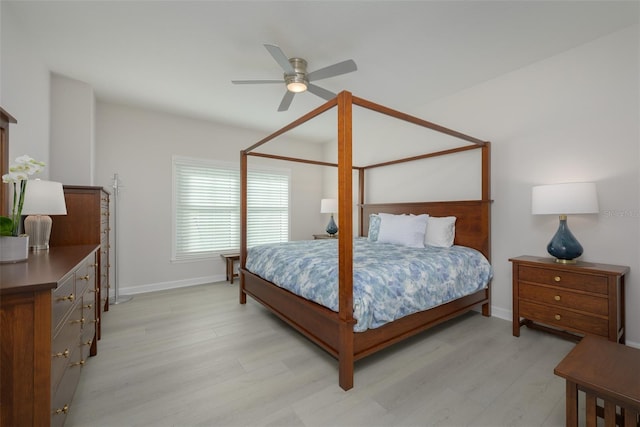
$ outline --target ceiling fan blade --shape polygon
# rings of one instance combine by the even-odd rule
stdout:
[[[265,48],[268,50],[271,55],[282,68],[286,74],[295,74],[295,71],[293,67],[290,63],[287,57],[279,47],[275,45],[265,44]]]
[[[308,81],[313,81],[327,78],[352,72],[357,70],[357,64],[352,60],[346,60],[309,73],[307,75]]]
[[[330,91],[313,84],[308,84],[307,90],[312,93],[326,100],[330,100],[336,97],[336,94]]]
[[[293,99],[295,94],[294,92],[286,91],[285,95],[284,95],[280,104],[278,108],[279,113],[280,112],[288,110],[289,107]]]
[[[265,84],[278,83],[280,84],[284,83],[284,80],[232,80],[233,85],[234,84]]]

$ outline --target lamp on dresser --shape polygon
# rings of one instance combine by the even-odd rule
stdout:
[[[567,223],[567,214],[593,214],[599,212],[596,187],[595,183],[564,183],[562,184],[543,185],[532,187],[532,214],[552,214],[559,215],[559,228],[547,246],[548,253],[556,258],[556,262],[569,264],[576,263],[575,259],[582,255],[584,249],[569,229]]]
[[[24,221],[24,226],[25,234],[29,234],[30,248],[35,251],[49,249],[49,242],[52,226],[52,218],[48,215],[67,215],[66,206],[62,184],[58,182],[41,180],[37,179],[28,181],[28,190],[25,195],[25,199],[22,213],[27,216]]]

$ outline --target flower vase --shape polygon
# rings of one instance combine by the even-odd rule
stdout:
[[[13,263],[27,260],[29,252],[29,235],[22,235],[20,236],[0,236],[0,263]]]

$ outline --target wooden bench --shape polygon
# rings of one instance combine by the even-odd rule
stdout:
[[[239,277],[238,273],[234,273],[234,262],[239,261],[240,257],[240,253],[231,253],[227,254],[221,254],[221,256],[226,262],[226,280],[233,284],[234,277]]]
[[[554,371],[555,374],[566,379],[566,426],[578,426],[578,391],[585,392],[586,426],[597,426],[597,418],[603,418],[605,426],[613,426],[638,427],[640,408],[640,350],[610,341],[600,337],[587,335],[581,341],[557,366]],[[598,406],[598,400],[603,400],[604,406]]]

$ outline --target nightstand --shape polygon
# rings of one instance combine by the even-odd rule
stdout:
[[[314,234],[313,237],[315,240],[322,239],[337,239],[337,235],[321,234]]]
[[[554,259],[530,256],[511,257],[513,277],[513,335],[517,337],[520,333],[520,327],[524,325],[574,339],[578,339],[587,334],[602,336],[611,341],[625,343],[625,306],[624,279],[630,267],[584,262],[573,264],[557,264]]]

